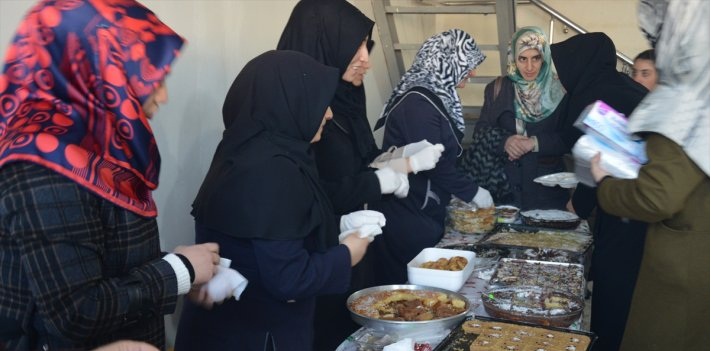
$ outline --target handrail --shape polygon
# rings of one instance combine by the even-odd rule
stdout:
[[[583,28],[554,9],[540,0],[528,0],[533,4],[545,12],[554,17],[569,27],[581,34],[589,33]],[[633,65],[633,60],[620,51],[616,51],[616,56],[621,60],[629,65]]]

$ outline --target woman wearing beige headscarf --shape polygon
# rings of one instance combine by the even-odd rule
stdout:
[[[630,117],[629,131],[645,138],[649,162],[641,168],[637,179],[626,180],[611,178],[599,164],[599,155],[593,159],[593,175],[599,184],[598,197],[600,206],[609,213],[650,223],[644,250],[642,263],[622,344],[620,350],[709,350],[709,64],[709,3],[705,1],[677,0],[642,0],[640,6],[640,26],[657,50],[657,67],[660,74],[660,85],[645,98]]]

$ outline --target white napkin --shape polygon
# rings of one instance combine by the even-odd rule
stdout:
[[[369,242],[373,241],[376,235],[382,234],[382,229],[380,225],[376,224],[367,224],[356,228],[345,231],[339,234],[338,240],[339,238],[339,243],[343,241],[347,236],[353,234],[354,232],[358,232],[360,238],[368,238]]]
[[[220,258],[220,263],[217,274],[206,284],[204,285],[202,289],[206,289],[208,296],[216,303],[220,303],[233,296],[237,301],[248,284],[248,280],[235,270],[230,268],[231,260],[224,258]]]
[[[414,349],[414,343],[413,339],[409,338],[405,338],[395,343],[388,345],[383,348],[383,351],[413,351]]]

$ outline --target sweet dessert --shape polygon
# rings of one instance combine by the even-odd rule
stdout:
[[[489,316],[515,321],[532,323],[545,326],[567,327],[580,318],[584,307],[584,301],[579,297],[567,292],[533,287],[510,287],[491,289],[481,294],[484,307]]]
[[[559,290],[567,292],[580,297],[584,297],[585,287],[584,267],[579,264],[566,264],[538,261],[538,262],[506,258],[499,261],[495,272],[489,282],[490,285],[511,287],[518,286],[536,286],[544,289]]]
[[[484,239],[480,244],[492,244],[523,247],[529,247],[547,249],[556,249],[569,251],[578,253],[582,253],[589,247],[592,242],[592,236],[570,231],[557,231],[547,230],[532,231],[520,230],[512,228],[504,228],[498,232]]]
[[[448,207],[448,212],[449,220],[453,229],[461,233],[468,234],[479,234],[486,233],[492,230],[496,224],[495,207],[483,208],[476,208],[476,206],[464,202],[458,199],[453,199]]]
[[[500,322],[476,320],[467,320],[461,326],[465,333],[478,334],[477,338],[470,344],[469,351],[506,350],[537,351],[586,351],[592,340],[587,335],[565,332],[543,328]]]
[[[352,311],[361,315],[382,320],[403,321],[419,321],[439,319],[457,315],[467,310],[467,302],[457,298],[453,298],[444,293],[432,291],[397,289],[377,292],[359,297],[353,301],[349,306]]]
[[[421,264],[419,268],[435,269],[440,270],[455,271],[459,271],[463,270],[468,263],[468,261],[465,257],[459,256],[455,256],[448,259],[446,258],[440,258],[435,261],[427,261]]]

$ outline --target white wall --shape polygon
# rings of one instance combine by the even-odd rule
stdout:
[[[164,250],[171,250],[177,245],[193,243],[193,221],[190,215],[190,205],[206,172],[222,131],[221,109],[224,97],[234,78],[248,60],[265,51],[274,48],[296,0],[143,0],[144,4],[156,12],[161,19],[187,39],[188,43],[167,81],[171,101],[151,121],[157,138],[163,161],[159,187],[155,194],[159,210],[158,220]],[[549,0],[551,4],[562,9],[568,17],[579,22],[590,31],[607,31],[619,47],[632,57],[647,46],[636,28],[635,0]],[[373,68],[365,81],[371,125],[377,117],[392,88],[388,79],[382,52],[382,45],[376,45],[372,56]],[[22,16],[34,2],[33,0],[0,0],[0,52],[4,53]],[[535,24],[547,28],[547,18],[528,9],[521,9],[517,14],[519,26]],[[371,0],[351,0],[369,17],[373,18]],[[424,23],[435,24],[437,30],[460,25],[439,21],[415,21],[416,25]],[[492,28],[490,33],[471,32],[476,37],[495,37],[496,28]],[[176,315],[169,318],[169,336],[174,332]],[[497,67],[497,57],[491,57],[492,67]],[[558,40],[564,39],[563,34],[555,34]],[[434,28],[423,39],[437,32]],[[377,28],[374,33],[375,40],[379,41]],[[456,22],[473,20],[460,18]],[[408,29],[423,31],[421,27]]]

